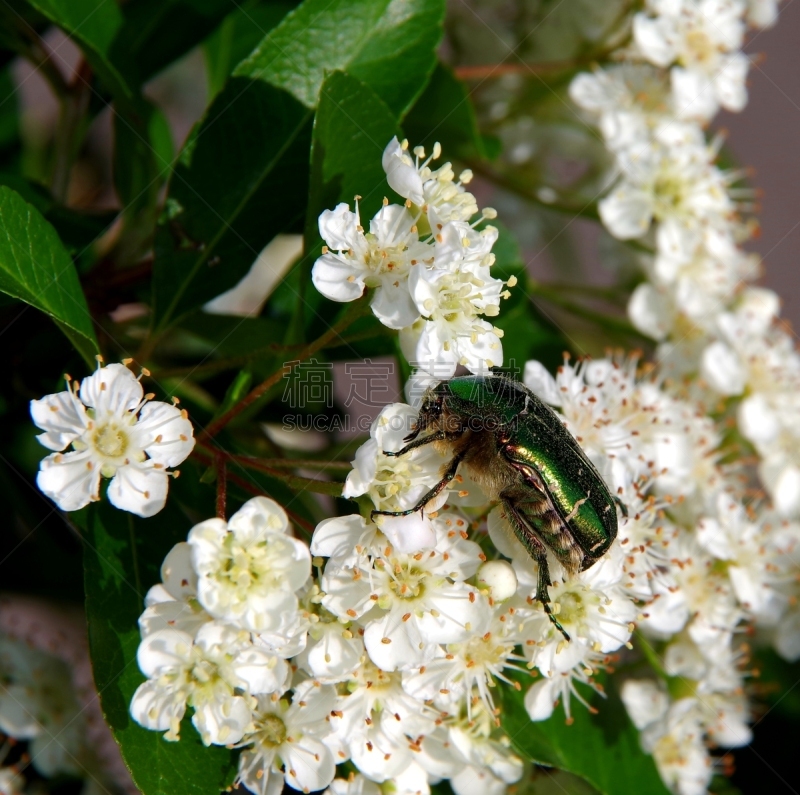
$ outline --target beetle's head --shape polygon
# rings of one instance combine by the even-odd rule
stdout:
[[[444,395],[441,384],[435,387],[429,387],[424,394],[416,422],[410,434],[403,440],[407,443],[413,440],[422,432],[437,425],[441,417],[443,408]]]

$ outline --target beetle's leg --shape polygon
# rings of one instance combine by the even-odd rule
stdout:
[[[416,439],[405,446],[396,452],[391,452],[383,451],[384,455],[392,457],[401,456],[415,449],[436,441],[449,440],[454,440],[462,436],[463,430],[455,431],[452,432],[443,430],[439,430],[421,439]]]
[[[624,517],[628,519],[628,509],[626,504],[616,495],[612,495],[612,498],[619,507]]]
[[[532,529],[518,511],[513,497],[505,491],[499,495],[516,535],[538,566],[538,578],[535,599],[541,603],[549,619],[561,633],[568,642],[570,637],[552,612],[548,588],[551,584],[545,546],[534,533]]]
[[[461,460],[466,456],[466,450],[453,457],[448,466],[441,480],[430,489],[418,502],[415,506],[407,510],[401,511],[393,511],[373,510],[370,515],[372,521],[376,515],[391,516],[406,516],[422,510],[426,504],[442,492],[455,477]]]

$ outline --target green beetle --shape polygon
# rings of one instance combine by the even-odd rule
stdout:
[[[402,516],[421,510],[455,478],[461,464],[492,500],[499,500],[517,537],[537,563],[539,571],[536,598],[566,639],[570,638],[551,611],[548,588],[551,584],[546,551],[548,547],[571,576],[590,567],[608,551],[617,534],[617,503],[627,516],[626,508],[610,492],[600,474],[563,423],[562,419],[523,384],[501,375],[455,377],[427,391],[415,425],[401,450],[384,454],[399,457],[430,442],[452,456],[439,481],[412,509],[403,512],[373,511],[372,515]]]

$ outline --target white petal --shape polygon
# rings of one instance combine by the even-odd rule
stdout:
[[[54,501],[62,511],[74,511],[84,507],[92,501],[99,499],[100,468],[93,465],[88,451],[83,452],[55,453],[43,459],[40,463],[40,470],[37,476],[37,485],[44,494]]]
[[[633,32],[635,41],[645,58],[657,66],[666,67],[674,60],[676,53],[671,40],[672,34],[670,22],[662,17],[652,18],[643,13],[636,13],[633,22]]]
[[[304,735],[301,742],[283,745],[281,749],[283,759],[285,763],[285,771],[286,781],[290,786],[303,792],[317,791],[329,786],[335,775],[335,765],[332,753],[321,741]]]
[[[770,489],[775,503],[775,507],[780,514],[786,517],[792,517],[800,513],[800,469],[793,465],[787,465],[781,472],[775,483],[764,484]]]
[[[649,725],[659,720],[666,714],[670,701],[669,697],[666,692],[654,682],[650,680],[637,680],[629,679],[622,685],[621,697],[632,722],[640,731]]]
[[[776,651],[785,659],[791,662],[794,662],[800,659],[800,613],[799,614],[796,610],[779,622],[774,642]]]
[[[775,413],[769,405],[763,395],[757,393],[745,398],[740,404],[737,415],[738,426],[742,434],[753,443],[760,446],[766,446],[775,440],[780,432],[780,424]]]
[[[546,403],[552,406],[561,406],[561,396],[554,378],[540,362],[532,360],[527,362],[526,361],[523,380],[526,386],[538,396],[542,400]]]
[[[94,373],[82,381],[80,389],[80,398],[85,405],[96,409],[99,417],[106,413],[111,413],[121,418],[126,411],[131,411],[139,405],[143,396],[143,390],[141,384],[130,370],[122,364],[110,364],[100,368]]]
[[[290,673],[288,664],[283,660],[265,650],[255,647],[250,647],[240,652],[232,662],[232,668],[238,678],[244,682],[250,694],[255,695],[265,693],[283,693],[288,683]]]
[[[415,553],[424,549],[432,549],[436,543],[436,537],[429,518],[424,514],[434,512],[448,498],[445,491],[436,501],[432,501],[426,505],[425,511],[417,511],[407,516],[375,516],[375,524],[386,536],[391,544],[401,553]]]
[[[405,622],[402,621],[402,611],[395,611],[388,612],[383,618],[369,622],[365,630],[364,641],[367,652],[374,663],[384,671],[390,671],[414,668],[424,664],[432,659],[436,648],[435,643],[425,643],[413,618]]]
[[[31,400],[30,405],[30,411],[34,424],[46,432],[37,436],[38,441],[50,450],[59,451],[64,449],[83,433],[88,423],[88,419],[83,404],[67,391],[48,395],[39,400]]]
[[[147,677],[159,677],[163,672],[177,669],[188,662],[194,640],[189,634],[173,628],[155,632],[143,639],[137,650],[137,660],[140,669]]]
[[[357,228],[359,224],[359,216],[355,213],[351,212],[348,205],[344,203],[339,203],[334,210],[326,210],[321,213],[318,223],[320,235],[326,243],[328,247],[335,251],[345,251],[353,247],[359,235]]]
[[[333,517],[326,519],[319,523],[314,531],[310,547],[311,554],[317,556],[339,558],[350,555],[353,551],[355,546],[367,528],[367,524],[363,517],[358,514],[354,514],[342,517]]]
[[[735,53],[724,58],[722,65],[715,77],[715,84],[717,96],[721,105],[728,110],[736,112],[743,110],[747,102],[748,97],[746,85],[746,78],[749,67],[749,59],[742,53]]]
[[[452,643],[464,641],[473,635],[482,635],[488,627],[491,617],[488,602],[470,586],[462,582],[456,582],[429,595],[425,604],[430,608],[417,621],[422,639],[430,643]],[[434,609],[438,615],[434,615]]]
[[[193,637],[204,624],[211,620],[211,616],[199,607],[195,609],[188,603],[183,601],[170,600],[149,605],[139,618],[138,623],[143,638],[159,630],[174,629],[182,631]]]
[[[435,323],[429,321],[425,323],[417,345],[416,360],[411,363],[436,378],[443,380],[451,378],[455,373],[458,363],[457,351],[455,345],[450,345],[450,350],[445,350],[443,340]]]
[[[213,700],[205,701],[199,706],[195,704],[195,713],[192,719],[193,724],[201,735],[203,742],[207,745],[212,744],[225,745],[239,743],[251,722],[251,712],[246,700],[242,697],[235,696],[220,700],[219,697]]]
[[[266,497],[258,496],[247,501],[228,521],[228,529],[236,532],[238,537],[263,540],[266,533],[287,534],[289,529],[288,518],[283,508],[275,501]]]
[[[116,507],[143,517],[150,517],[159,512],[165,505],[168,489],[168,475],[164,469],[157,469],[152,466],[132,463],[118,468],[109,485],[107,494],[110,502]]]
[[[148,680],[140,685],[133,695],[130,706],[130,713],[134,720],[146,729],[158,731],[168,731],[175,720],[180,721],[184,714],[186,706],[185,697],[179,690],[172,690],[161,687],[157,680]]]
[[[161,568],[161,578],[165,588],[175,599],[184,600],[197,594],[197,575],[193,567],[191,546],[186,542],[180,542],[172,548],[163,561]]]
[[[382,158],[382,164],[390,187],[403,198],[407,198],[416,204],[421,206],[424,201],[422,180],[410,156],[403,150],[395,136],[385,149]]]
[[[741,394],[745,386],[745,374],[737,354],[725,342],[717,341],[708,345],[701,356],[701,372],[711,387],[721,394],[731,396]]]
[[[183,462],[194,448],[193,426],[177,407],[163,402],[152,401],[145,404],[140,413],[138,421],[132,428],[130,433],[132,445],[145,451],[151,460],[166,467],[173,467]]]
[[[493,775],[491,771],[484,768],[468,765],[463,767],[449,780],[455,795],[504,795],[507,791],[507,786],[505,782]]]
[[[628,305],[628,314],[633,325],[641,332],[647,336],[658,341],[664,340],[674,326],[674,313],[666,295],[660,292],[651,283],[643,282],[636,287],[631,295]]]
[[[409,292],[407,278],[399,278],[392,280],[384,279],[381,285],[376,289],[371,304],[373,312],[383,325],[396,330],[402,329],[413,324],[419,317],[419,312]]]
[[[677,66],[672,68],[670,72],[674,103],[678,117],[684,119],[696,119],[702,121],[710,119],[717,111],[719,107],[714,83],[708,75],[700,71],[685,69]]]
[[[610,233],[619,239],[631,239],[640,237],[646,233],[650,225],[652,217],[652,197],[647,193],[624,182],[598,203],[598,210],[602,221]]]
[[[539,721],[546,720],[551,717],[558,699],[557,680],[543,678],[530,687],[525,696],[524,702],[527,713],[532,721]]]
[[[364,278],[367,272],[363,266],[356,261],[346,260],[341,256],[329,253],[323,255],[316,260],[312,269],[312,281],[316,289],[328,299],[339,302],[348,302],[360,298],[365,288]]]

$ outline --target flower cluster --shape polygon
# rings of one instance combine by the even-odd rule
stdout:
[[[609,477],[636,509],[621,531],[631,591],[642,604],[640,627],[658,678],[626,681],[622,696],[646,750],[652,754],[666,783],[680,795],[705,793],[714,768],[708,748],[740,747],[751,740],[742,670],[748,655],[734,633],[749,621],[789,660],[800,659],[796,550],[800,533],[800,465],[797,424],[800,360],[791,335],[779,325],[777,295],[751,284],[758,274],[758,259],[739,248],[753,229],[740,217],[746,192],[732,187],[741,174],[721,170],[715,163],[719,140],[707,144],[702,127],[718,109],[740,110],[746,102],[745,78],[748,62],[740,50],[747,25],[772,24],[777,4],[688,0],[667,3],[651,0],[633,20],[633,43],[615,65],[576,77],[570,88],[572,99],[596,121],[615,163],[617,181],[598,207],[603,224],[617,239],[639,239],[653,253],[640,255],[645,280],[635,289],[627,306],[632,323],[657,342],[661,381],[636,379],[632,366],[615,368],[612,379],[598,364],[560,370],[556,388],[538,368],[529,372],[530,385],[562,410],[584,447],[606,453]],[[764,491],[754,503],[751,487],[759,475]],[[758,455],[757,473],[749,471],[753,449]]]
[[[77,701],[71,668],[62,660],[13,637],[0,634],[0,730],[5,736],[0,744],[0,791],[5,795],[20,795],[26,791],[26,770],[31,764],[38,775],[47,778],[67,776],[86,780],[85,792],[100,792],[106,777],[93,751],[87,732],[86,714]],[[27,750],[20,755],[17,743],[27,743]]]
[[[42,445],[55,452],[42,460],[37,480],[38,487],[64,511],[76,511],[99,499],[101,478],[110,478],[107,497],[116,507],[144,517],[152,516],[163,508],[167,499],[169,469],[184,461],[194,448],[193,427],[185,412],[172,405],[152,400],[153,393],[145,394],[139,379],[127,367],[130,361],[104,366],[98,356],[98,370],[79,384],[66,374],[67,390],[30,401],[32,421],[44,432],[37,437]],[[72,450],[63,452],[70,445]]]
[[[573,99],[594,117],[616,162],[619,180],[599,206],[601,219],[611,234],[620,239],[642,238],[654,253],[640,256],[646,280],[636,288],[629,302],[630,319],[641,332],[659,342],[658,356],[667,372],[679,377],[691,376],[708,405],[725,398],[741,434],[760,455],[760,479],[782,517],[800,517],[800,462],[796,392],[800,377],[800,362],[790,334],[778,323],[779,299],[773,292],[750,284],[759,274],[758,258],[738,247],[753,230],[739,215],[747,191],[730,187],[741,174],[723,171],[714,163],[719,142],[706,143],[701,125],[721,107],[740,111],[746,101],[745,79],[748,61],[740,50],[748,21],[756,25],[774,22],[776,3],[749,5],[741,0],[665,3],[652,1],[633,20],[633,47],[622,55],[628,60],[596,73],[579,75],[570,86]]]
[[[442,155],[439,143],[427,159],[423,147],[416,147],[410,156],[407,141],[400,143],[395,137],[384,150],[382,162],[390,188],[406,200],[404,204],[390,204],[387,198],[365,232],[359,215],[358,196],[354,212],[344,203],[320,214],[319,232],[326,244],[312,271],[314,286],[331,301],[348,302],[360,298],[366,288],[373,289],[371,309],[383,325],[400,331],[402,345],[411,362],[438,378],[449,378],[460,364],[475,373],[503,364],[502,331],[483,318],[498,316],[501,298],[508,297],[505,283],[491,275],[492,249],[499,235],[496,228],[481,223],[497,214],[490,207],[482,210],[477,220],[471,220],[479,212],[475,197],[465,189],[473,174],[464,170],[457,180],[449,161],[434,170],[430,165]]]

